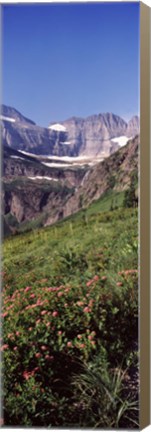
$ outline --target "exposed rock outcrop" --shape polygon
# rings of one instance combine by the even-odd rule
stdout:
[[[139,133],[139,118],[135,116],[127,123],[120,117],[111,113],[93,115],[86,118],[81,118],[73,117],[65,121],[60,122],[55,125],[50,124],[48,128],[44,128],[37,125],[23,116],[18,111],[13,108],[3,105],[2,108],[1,126],[2,132],[2,140],[4,144],[13,148],[37,154],[50,155],[56,155],[61,156],[65,155],[72,156],[85,155],[93,157],[97,155],[104,157],[108,156],[119,148],[119,144],[110,140],[115,137],[124,136],[133,137]]]

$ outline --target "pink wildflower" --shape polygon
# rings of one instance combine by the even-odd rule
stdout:
[[[97,275],[95,275],[93,279],[94,281],[98,281],[99,280],[99,276]]]
[[[31,375],[29,372],[25,371],[23,373],[23,379],[24,377],[27,381],[30,377]]]
[[[27,286],[24,290],[24,292],[28,292],[31,288],[32,287]]]
[[[91,345],[95,346],[96,345],[95,341],[92,340],[91,343]]]
[[[58,312],[56,311],[55,310],[52,314],[53,318],[54,317],[58,316]]]
[[[91,311],[89,307],[86,307],[82,310],[86,313],[87,313]]]
[[[69,292],[70,290],[70,288],[66,288],[65,291],[65,292]]]
[[[85,348],[85,344],[83,343],[81,344],[79,344],[79,348]]]
[[[36,359],[37,358],[40,358],[41,356],[41,352],[40,354],[39,352],[35,354]]]
[[[47,322],[46,325],[46,327],[49,327],[51,324],[51,322]]]
[[[89,306],[92,307],[94,300],[92,298],[89,302]]]
[[[15,351],[19,350],[18,349],[16,345],[13,349]]]
[[[117,282],[116,285],[118,286],[122,286],[123,285],[122,282]]]
[[[30,298],[34,298],[35,296],[35,294],[33,292],[30,296]]]
[[[13,333],[9,333],[8,336],[8,338],[11,338],[13,335]]]
[[[41,350],[44,351],[48,348],[44,345],[42,347],[41,345]]]
[[[61,297],[63,294],[64,293],[60,291],[59,293],[58,291],[58,297]]]
[[[94,336],[97,334],[95,333],[97,332],[93,331],[90,333]]]
[[[47,310],[43,310],[41,313],[41,315],[43,315],[47,314]]]
[[[11,306],[7,307],[7,311],[13,308],[13,305],[9,305]]]
[[[52,356],[51,356],[48,354],[46,354],[45,357],[46,360],[52,360]]]
[[[86,286],[88,287],[93,283],[93,279],[92,279],[90,280],[86,283]]]
[[[83,301],[78,301],[77,304],[79,306],[83,306],[84,302],[83,304]]]
[[[107,279],[107,277],[106,276],[102,276],[101,279],[102,281],[103,279],[103,281]]]
[[[20,334],[20,332],[18,331],[16,331],[16,336],[19,336]]]
[[[81,339],[82,337],[81,333],[80,335],[79,333],[77,336],[78,339]]]
[[[62,331],[58,331],[58,335],[62,335]]]
[[[2,351],[8,348],[9,347],[8,344],[5,344],[1,346],[0,349]]]
[[[36,324],[39,324],[41,321],[39,318],[36,322]]]
[[[68,347],[72,347],[72,342],[70,341],[68,341],[67,344]]]

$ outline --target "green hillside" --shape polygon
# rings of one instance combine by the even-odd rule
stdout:
[[[5,239],[3,247],[3,306],[2,315],[4,319],[3,351],[5,368],[4,379],[4,423],[8,426],[34,426],[53,427],[138,428],[137,346],[138,334],[138,305],[137,256],[138,219],[137,208],[122,208],[123,195],[116,193],[114,197],[109,195],[95,202],[88,208],[52,226],[39,229]]]

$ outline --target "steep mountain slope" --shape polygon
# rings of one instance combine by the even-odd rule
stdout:
[[[127,126],[126,122],[118,116],[116,116],[113,114],[108,113],[106,114],[102,114],[90,116],[85,119],[79,119],[74,117],[62,123],[66,128],[68,132],[68,139],[71,144],[72,148],[76,147],[78,152],[82,155],[91,155],[89,156],[100,155],[107,156],[118,148],[118,145],[111,142],[111,138],[117,136],[123,135],[125,133]]]
[[[140,120],[138,116],[133,116],[129,122],[128,123],[126,133],[127,136],[130,137],[137,135],[139,130],[140,130]]]
[[[131,173],[137,174],[138,166],[138,152],[139,136],[134,139],[129,141],[128,144],[100,163],[86,169],[81,168],[69,169],[70,168],[60,169],[54,168],[54,171],[46,167],[41,169],[41,162],[31,162],[31,172],[29,169],[29,162],[26,169],[25,162],[21,160],[21,166],[25,175],[11,176],[6,175],[3,179],[3,207],[7,223],[12,222],[11,216],[15,218],[13,222],[15,225],[15,221],[20,224],[40,218],[40,225],[50,225],[58,220],[68,216],[90,205],[93,201],[98,199],[103,196],[106,192],[112,191],[121,192],[128,188],[130,183]],[[13,159],[13,163],[16,164],[16,159]]]
[[[139,136],[136,136],[134,139],[129,141],[126,146],[123,147],[112,155],[94,167],[90,168],[83,179],[81,184],[79,187],[67,202],[64,208],[63,216],[65,217],[79,210],[80,207],[86,207],[93,201],[98,199],[105,193],[110,190],[118,191],[119,192],[127,189],[130,183],[131,173],[135,173],[137,177],[138,165],[138,154]]]
[[[9,180],[13,180],[17,177],[25,177],[35,179],[52,180],[61,182],[61,184],[65,184],[70,187],[79,185],[87,169],[86,167],[75,166],[67,163],[59,164],[56,159],[56,163],[51,163],[50,159],[48,163],[48,159],[35,157],[29,154],[25,154],[11,148],[4,146],[3,151],[2,168],[3,178],[6,182],[8,178]]]
[[[11,148],[4,146],[3,153],[3,161],[2,192],[2,206],[5,217],[5,225],[8,226],[9,224],[13,231],[19,224],[39,219],[39,224],[43,225],[47,217],[51,214],[52,222],[62,217],[62,208],[64,207],[66,200],[70,197],[74,190],[81,182],[86,172],[87,168],[82,166],[75,167],[64,164],[61,168],[57,163],[51,166],[44,165],[43,158],[37,158],[20,152]],[[10,231],[5,230],[6,234]]]
[[[53,154],[54,147],[56,142],[57,135],[55,131],[49,131],[49,129],[40,127],[33,122],[27,119],[19,113],[13,108],[7,107],[3,105],[2,108],[2,115],[1,119],[2,125],[1,130],[2,128],[2,140],[3,144],[15,148],[13,149],[29,151],[35,153],[49,154]]]
[[[2,131],[2,140],[4,144],[14,148],[17,150],[21,150],[37,154],[47,155],[68,156],[77,156],[81,155],[86,156],[93,157],[97,155],[102,156],[103,158],[108,156],[119,148],[119,143],[111,140],[114,138],[122,136],[132,137],[139,133],[139,119],[136,117],[132,118],[128,124],[120,117],[111,113],[93,115],[84,119],[74,117],[65,121],[53,124],[50,124],[48,128],[45,128],[38,126],[33,122],[25,117],[13,108],[2,105],[1,127]]]
[[[62,218],[62,209],[64,206],[66,201],[70,196],[73,191],[73,189],[66,186],[62,186],[61,183],[53,181],[49,182],[46,180],[33,182],[33,181],[27,179],[22,178],[9,182],[3,182],[3,204],[4,212],[7,222],[12,222],[11,215],[14,217],[14,224],[16,219],[16,225],[26,221],[33,221],[40,217],[41,223],[45,221],[47,216],[51,214],[52,222],[61,218]]]

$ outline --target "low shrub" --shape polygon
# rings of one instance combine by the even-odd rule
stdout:
[[[118,281],[111,285],[107,276],[95,274],[92,278],[84,281],[80,285],[75,283],[66,285],[34,287],[29,286],[15,290],[10,296],[4,288],[2,317],[3,321],[3,340],[1,348],[4,364],[4,412],[5,426],[67,426],[73,424],[73,418],[76,425],[81,423],[81,414],[77,420],[77,412],[73,414],[75,406],[76,385],[72,385],[74,375],[79,383],[84,364],[88,366],[99,356],[100,360],[102,377],[108,380],[108,370],[122,363],[124,368],[133,362],[133,353],[136,348],[138,322],[137,289],[137,270],[122,270],[117,276]],[[100,392],[100,409],[104,410],[104,402]],[[84,421],[84,426],[89,426],[89,416]],[[119,404],[115,411],[115,419],[119,408]]]

